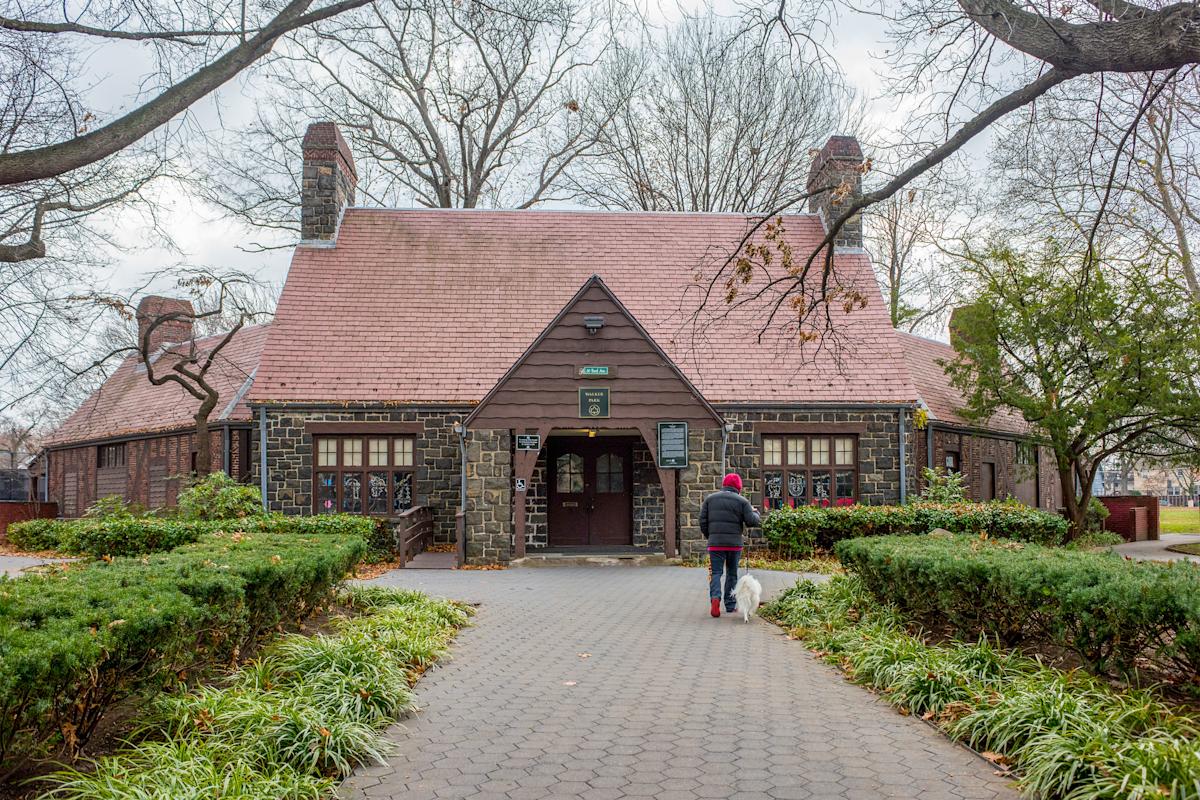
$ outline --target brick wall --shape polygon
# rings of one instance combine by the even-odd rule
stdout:
[[[1052,449],[1041,445],[1037,449],[1037,465],[1017,464],[1017,442],[1011,439],[985,436],[969,432],[934,428],[933,433],[934,468],[944,468],[947,451],[959,452],[961,470],[965,477],[966,496],[973,501],[982,499],[982,463],[989,462],[994,465],[996,499],[1014,498],[1047,511],[1057,511],[1062,504],[1060,488]],[[926,431],[918,431],[915,442],[914,459],[918,493],[924,487],[919,475],[928,464]]]
[[[455,513],[459,505],[461,488],[459,438],[452,428],[467,414],[467,409],[405,409],[393,408],[322,410],[283,407],[267,409],[267,501],[271,509],[290,514],[311,514],[313,484],[312,467],[313,449],[312,436],[305,431],[306,424],[317,422],[354,422],[421,423],[424,430],[417,435],[414,503],[431,507],[433,512],[435,541],[453,542],[455,533]],[[257,430],[250,438],[252,483],[259,485],[260,460],[258,456],[259,436]]]
[[[1157,497],[1143,496],[1113,496],[1097,498],[1110,512],[1104,526],[1105,530],[1116,533],[1127,541],[1135,541],[1134,516],[1133,508],[1146,508],[1147,538],[1153,540],[1159,539],[1159,514],[1160,504]]]
[[[33,519],[54,519],[57,515],[57,505],[51,502],[47,503],[16,501],[0,501],[0,544],[7,544],[7,529],[10,524]]]

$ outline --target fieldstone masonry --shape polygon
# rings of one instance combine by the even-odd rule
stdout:
[[[268,478],[266,495],[270,508],[289,514],[312,514],[312,490],[313,444],[311,435],[305,432],[305,424],[319,422],[353,422],[422,423],[423,429],[415,444],[416,471],[413,503],[430,506],[433,513],[436,542],[452,542],[455,536],[455,517],[461,493],[459,439],[453,428],[467,414],[467,409],[381,409],[377,407],[339,410],[290,408],[267,409],[267,432]],[[251,437],[251,445],[254,485],[260,485],[259,433],[256,429]]]
[[[465,408],[389,408],[324,409],[270,408],[267,413],[268,476],[267,497],[271,508],[293,514],[312,514],[312,438],[304,426],[314,422],[420,422],[423,429],[418,436],[415,502],[432,507],[437,541],[453,541],[461,488],[459,440],[453,428],[469,411]],[[761,423],[809,425],[857,424],[865,430],[859,437],[859,501],[875,505],[899,501],[898,411],[894,410],[754,410],[723,409],[722,413],[731,425],[726,447],[726,469],[743,475],[746,495],[761,509],[761,436],[755,427]],[[468,563],[507,563],[513,555],[513,437],[510,430],[470,430],[468,436],[466,547]],[[674,471],[678,503],[677,539],[680,555],[687,558],[703,552],[704,542],[699,530],[699,510],[704,497],[719,488],[722,475],[722,430],[693,428],[689,433],[689,467]],[[652,453],[640,440],[633,450],[633,545],[661,549],[665,539],[663,491]],[[527,493],[526,544],[532,550],[547,546],[547,469],[544,451],[537,462]],[[904,411],[909,492],[916,487],[911,411]],[[258,478],[257,430],[251,440],[255,482]]]

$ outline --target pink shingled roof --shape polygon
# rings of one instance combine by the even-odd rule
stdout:
[[[52,446],[103,438],[171,430],[192,425],[199,402],[174,382],[155,387],[147,379],[144,366],[135,355],[125,359],[108,379],[55,431],[45,445]],[[267,337],[269,325],[244,327],[218,354],[208,374],[209,382],[219,391],[220,399],[210,421],[233,420],[248,420],[250,415],[245,396]],[[224,337],[215,336],[198,340],[197,345],[203,354]]]
[[[598,274],[710,402],[829,403],[915,402],[916,394],[865,253],[841,252],[837,258],[837,281],[855,286],[869,298],[867,308],[833,313],[838,342],[800,350],[795,341],[772,334],[756,342],[762,308],[746,309],[725,320],[707,320],[698,334],[687,326],[688,314],[700,304],[696,272],[710,275],[748,230],[749,218],[735,214],[445,210],[379,210],[350,208],[345,214],[335,244],[297,246],[250,398],[256,402],[286,401],[472,403],[479,401],[591,275]],[[823,225],[814,215],[787,216],[786,235],[798,255],[823,239]]]
[[[1029,426],[1020,415],[1006,409],[998,410],[987,422],[971,422],[961,413],[965,403],[963,394],[952,385],[942,365],[955,359],[956,353],[949,344],[915,335],[897,331],[896,335],[902,346],[908,366],[921,397],[928,407],[931,418],[949,424],[984,428],[1009,433],[1027,433]]]

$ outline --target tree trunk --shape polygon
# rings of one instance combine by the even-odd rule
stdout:
[[[1064,464],[1060,461],[1057,469],[1061,487],[1064,507],[1069,524],[1067,535],[1067,541],[1072,541],[1086,530],[1086,503],[1081,507],[1076,494],[1074,471],[1071,464]]]
[[[207,399],[202,402],[195,416],[197,444],[196,473],[197,477],[202,478],[208,475],[211,471],[211,456],[209,418],[216,404],[218,397],[211,394]]]

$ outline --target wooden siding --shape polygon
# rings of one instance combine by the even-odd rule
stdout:
[[[985,464],[994,464],[995,498],[1000,499],[1012,497],[1026,504],[1054,512],[1063,504],[1052,450],[1041,445],[1037,449],[1037,465],[1025,465],[1017,463],[1017,442],[1012,439],[984,435],[974,432],[935,427],[933,433],[933,466],[944,468],[946,452],[959,452],[961,470],[965,476],[966,494],[969,500],[985,500]],[[917,471],[919,491],[923,484],[919,472],[929,464],[925,431],[917,431],[914,460]]]
[[[545,331],[473,413],[470,423],[475,428],[540,428],[546,423],[554,427],[631,428],[658,421],[686,421],[697,427],[719,427],[720,421],[646,334],[601,284],[593,282],[566,308],[557,320]],[[608,387],[610,391],[610,417],[606,419],[583,419],[578,414],[578,389]],[[615,375],[600,379],[578,378],[576,370],[585,365],[607,366],[615,370]],[[605,325],[593,336],[587,332],[583,318],[594,315],[603,316]]]
[[[116,494],[128,502],[151,508],[172,507],[191,467],[192,454],[195,449],[195,435],[190,432],[178,432],[154,437],[124,440],[126,463],[123,467],[97,469],[98,447],[94,445],[57,449],[50,451],[49,500],[58,502],[62,517],[78,517],[98,499]],[[234,429],[231,433],[231,473],[244,480],[249,473],[249,432]],[[223,470],[223,432],[220,428],[210,431],[210,470]]]

